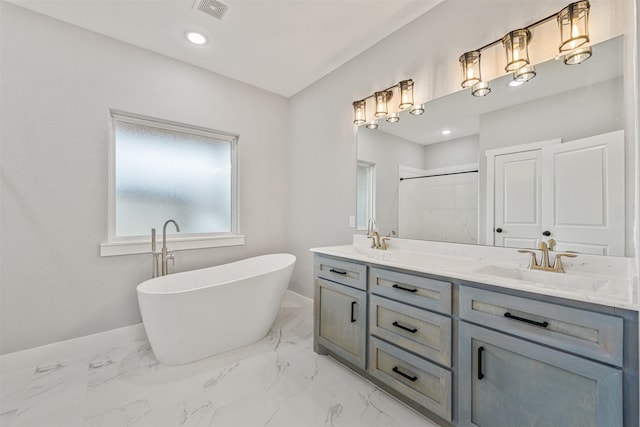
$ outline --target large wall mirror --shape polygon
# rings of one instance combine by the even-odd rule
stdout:
[[[511,86],[512,75],[505,75],[491,82],[492,93],[484,97],[473,97],[467,89],[426,103],[424,115],[414,116],[403,110],[397,123],[380,122],[377,129],[359,128],[357,134],[357,233],[365,233],[372,217],[381,234],[413,239],[534,248],[541,241],[550,241],[556,250],[605,255],[625,256],[625,238],[631,234],[625,200],[632,200],[625,172],[624,56],[621,36],[592,46],[594,56],[580,65],[565,65],[560,58],[535,65],[536,77],[520,86]]]

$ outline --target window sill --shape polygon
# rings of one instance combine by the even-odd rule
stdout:
[[[174,237],[167,239],[167,246],[170,251],[176,251],[208,248],[245,245],[245,235],[226,235],[224,236],[188,237],[180,238]],[[149,253],[151,252],[151,238],[142,240],[122,241],[109,242],[100,244],[100,257]],[[159,252],[162,246],[162,242],[160,239],[157,246]]]

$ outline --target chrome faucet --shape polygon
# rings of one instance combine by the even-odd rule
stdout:
[[[180,232],[180,228],[176,221],[171,218],[164,223],[163,228],[163,242],[161,256],[162,254],[162,271],[161,275],[163,276],[168,274],[168,259],[174,260],[175,254],[167,252],[166,241],[166,228],[169,223],[173,223],[175,227],[177,232]]]
[[[573,258],[577,256],[576,254],[565,252],[556,253],[553,267],[550,265],[549,256],[549,246],[553,247],[557,243],[553,240],[550,240],[551,245],[548,246],[546,242],[543,241],[539,243],[538,250],[542,251],[541,265],[537,263],[536,251],[525,249],[518,250],[519,253],[529,253],[531,257],[528,269],[537,270],[548,271],[561,273],[565,272],[561,257],[571,257]]]

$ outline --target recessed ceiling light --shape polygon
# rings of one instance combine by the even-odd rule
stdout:
[[[516,87],[521,85],[525,83],[525,81],[512,80],[507,84],[512,87]]]
[[[205,36],[197,32],[192,31],[188,31],[185,35],[190,42],[197,45],[202,45],[207,43],[207,40]]]
[[[443,129],[441,132],[442,135],[448,135],[452,133],[452,130],[450,129]]]

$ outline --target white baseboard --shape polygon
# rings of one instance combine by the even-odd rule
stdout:
[[[304,305],[313,303],[313,300],[303,295],[287,289],[287,293],[285,295],[285,301],[291,302],[292,303]]]
[[[0,356],[0,375],[5,375],[26,369],[32,369],[40,364],[49,363],[53,360],[57,360],[74,357],[79,357],[111,346],[115,346],[137,340],[146,339],[146,334],[142,323],[76,338],[3,355]]]
[[[137,340],[146,339],[146,334],[142,323],[134,325],[50,344],[3,355],[0,355],[0,376],[27,369],[32,369],[36,366],[58,360],[74,357],[80,357],[102,349],[127,343]],[[288,290],[285,296],[285,300],[293,304],[306,305],[312,304],[313,300],[295,292]]]

